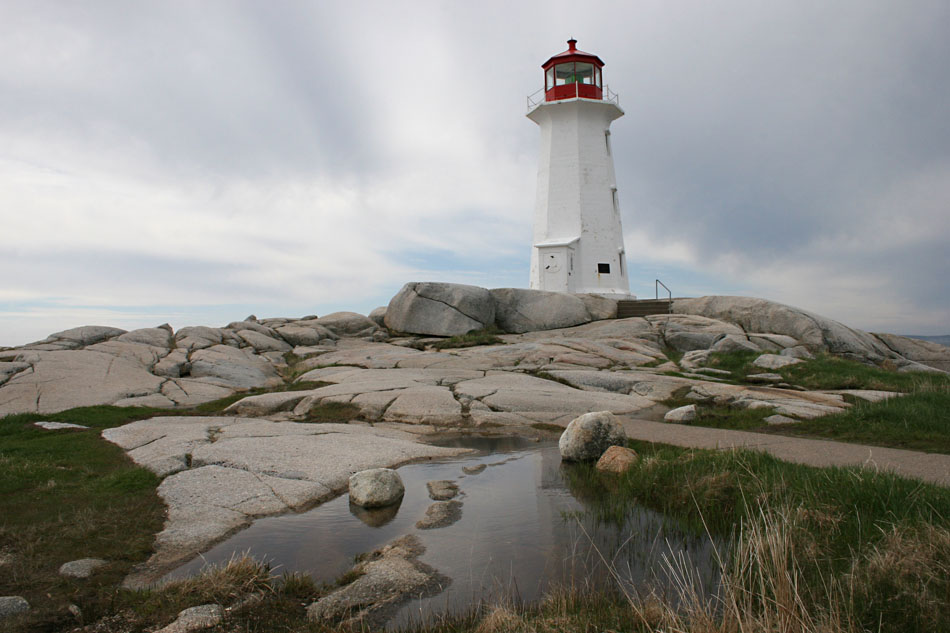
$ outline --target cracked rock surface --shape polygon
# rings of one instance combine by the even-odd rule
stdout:
[[[169,509],[166,523],[156,540],[156,552],[144,568],[126,580],[129,586],[145,585],[234,531],[249,524],[252,518],[301,509],[345,492],[351,474],[371,468],[393,467],[416,460],[457,455],[465,450],[431,446],[414,441],[414,436],[400,431],[355,424],[309,424],[249,418],[181,416],[148,419],[103,431],[103,436],[127,450],[132,460],[165,477],[157,491]]]

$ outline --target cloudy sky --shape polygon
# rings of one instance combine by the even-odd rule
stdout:
[[[611,127],[633,293],[651,297],[658,277],[678,295],[733,294],[761,296],[815,311],[863,329],[918,334],[950,333],[950,4],[944,0],[733,1],[519,2],[117,1],[0,0],[0,346],[21,344],[74,325],[220,325],[245,316],[299,316],[343,310],[366,312],[386,302],[408,280],[440,280],[494,287],[527,285],[539,138],[536,126],[525,118],[526,96],[542,86],[541,62],[565,49],[568,37],[606,61],[604,76],[627,114]]]

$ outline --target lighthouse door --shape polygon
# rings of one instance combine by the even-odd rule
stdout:
[[[539,248],[539,256],[541,272],[540,279],[542,290],[561,292],[571,292],[573,285],[573,249],[565,246],[557,246],[555,247]]]

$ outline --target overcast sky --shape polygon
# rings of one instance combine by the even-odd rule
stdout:
[[[678,295],[737,294],[760,296],[811,310],[865,330],[946,335],[950,324],[950,2],[926,0],[550,2],[87,1],[0,0],[0,345],[18,345],[82,323],[125,327],[219,325],[248,316],[299,316],[383,306],[406,281],[440,280],[494,287],[527,287],[539,135],[526,113],[526,96],[542,87],[541,62],[565,49],[568,37],[606,62],[604,77],[627,114],[611,126],[632,291],[651,298],[658,277]]]

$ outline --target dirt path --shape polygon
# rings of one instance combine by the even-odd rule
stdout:
[[[950,455],[928,453],[823,440],[674,424],[637,419],[622,421],[626,433],[632,439],[663,443],[684,447],[721,449],[746,448],[765,451],[783,460],[819,467],[855,465],[862,465],[889,470],[901,475],[944,486],[950,486]]]

